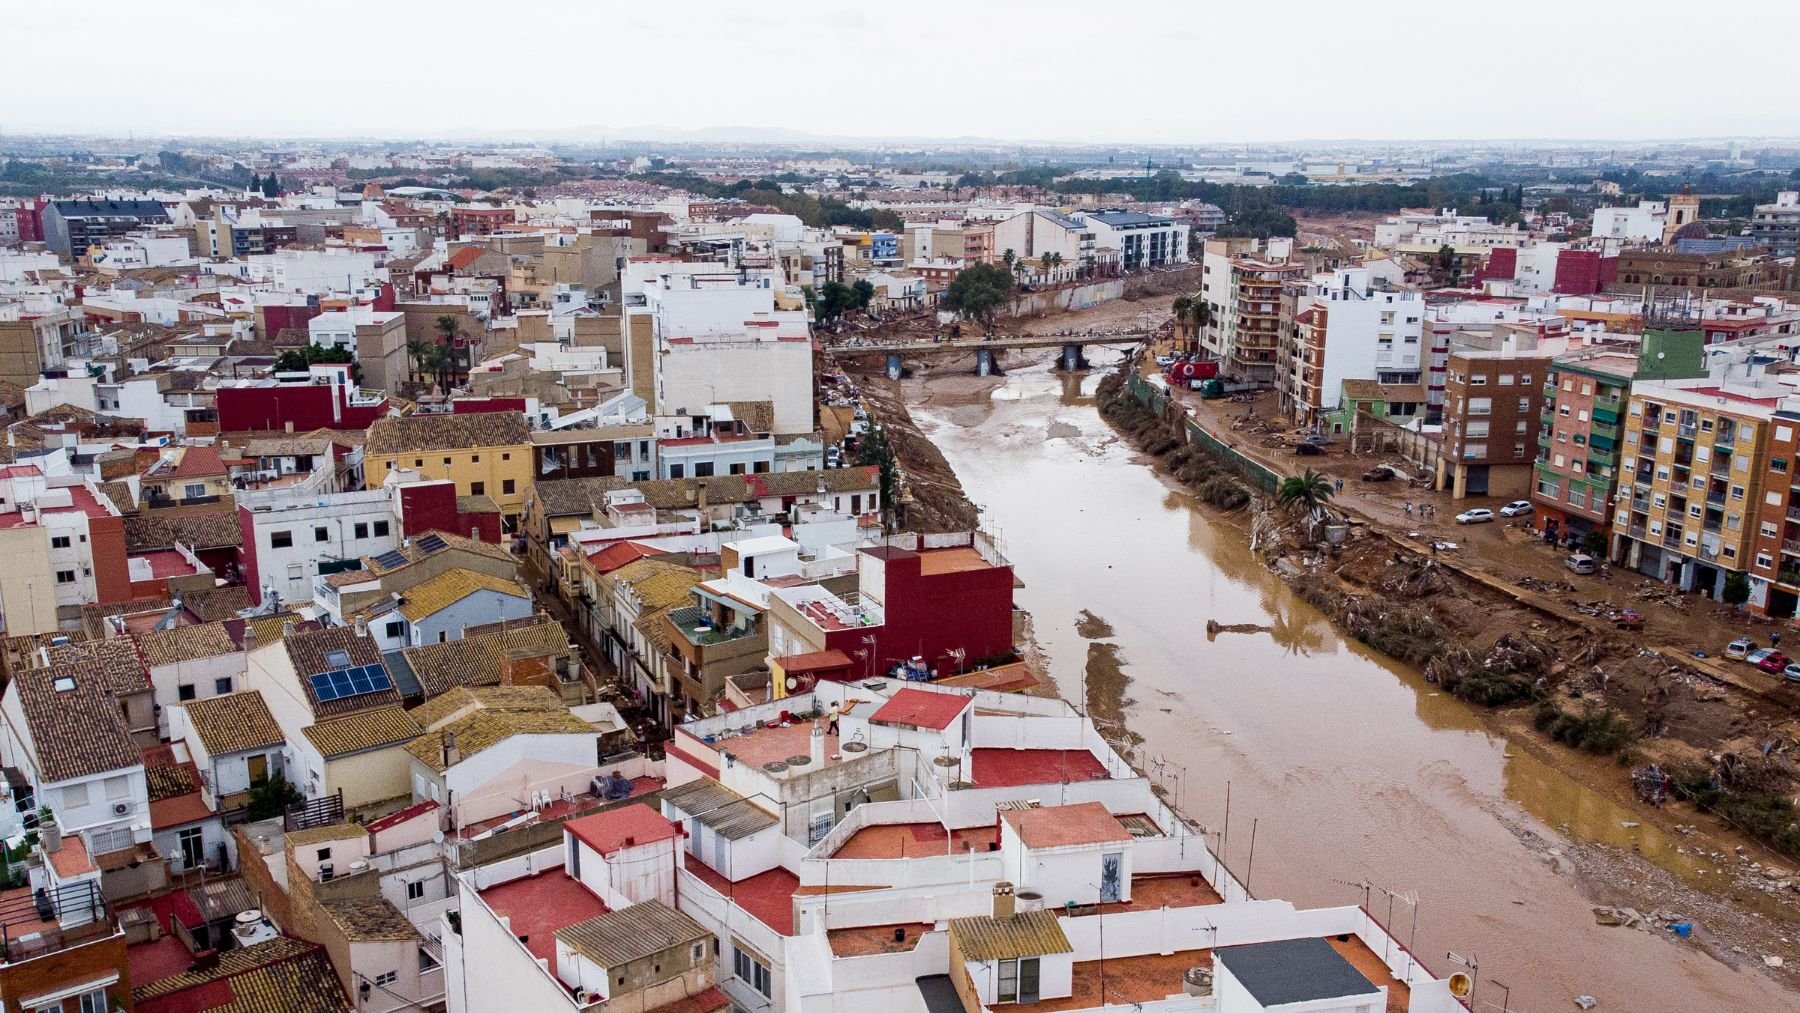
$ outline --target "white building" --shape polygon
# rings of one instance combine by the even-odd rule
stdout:
[[[1338,407],[1344,379],[1371,379],[1387,384],[1421,384],[1427,364],[1423,344],[1424,301],[1420,292],[1377,283],[1366,266],[1315,274],[1296,306],[1296,332],[1283,343],[1284,360],[1279,380],[1290,414],[1303,424],[1311,424]]]
[[[1127,271],[1186,263],[1189,257],[1187,227],[1170,217],[1117,210],[1078,213],[1077,219],[1092,230],[1096,248],[1118,250],[1120,262]]]
[[[1652,243],[1661,242],[1667,217],[1667,203],[1660,201],[1641,201],[1634,207],[1604,207],[1595,209],[1592,216],[1591,235],[1596,238],[1619,240],[1625,242]]]

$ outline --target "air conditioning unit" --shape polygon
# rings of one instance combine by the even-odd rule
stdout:
[[[129,815],[133,810],[133,804],[129,802],[115,802],[112,807],[113,815],[118,816]]]

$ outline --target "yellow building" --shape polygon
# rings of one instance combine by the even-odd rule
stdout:
[[[365,445],[364,473],[366,483],[373,488],[396,471],[411,470],[428,479],[446,479],[455,482],[458,496],[489,496],[498,506],[503,517],[516,522],[523,509],[533,472],[528,423],[521,413],[502,411],[467,414],[418,414],[378,419],[369,429]]]
[[[1718,598],[1728,572],[1748,570],[1756,535],[1762,476],[1766,473],[1771,419],[1782,392],[1770,391],[1768,397],[1721,388],[1708,379],[1634,383],[1626,417],[1615,509],[1615,558],[1628,568]]]

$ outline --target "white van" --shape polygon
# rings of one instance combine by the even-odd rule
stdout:
[[[1570,570],[1578,574],[1592,574],[1597,571],[1598,563],[1594,557],[1581,553],[1576,553],[1566,557],[1564,565]]]

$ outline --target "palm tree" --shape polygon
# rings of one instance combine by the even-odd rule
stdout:
[[[406,350],[410,364],[409,373],[409,380],[416,382],[422,369],[422,361],[429,346],[426,342],[418,339],[409,339],[406,343]]]
[[[1054,274],[1063,261],[1062,254],[1054,252],[1044,254],[1041,258],[1042,267],[1047,280],[1054,280]]]
[[[1013,272],[1018,258],[1014,250],[1009,248],[1004,251],[1002,259],[1008,269],[1009,273]]]
[[[1290,476],[1282,480],[1276,491],[1277,502],[1291,511],[1301,509],[1309,516],[1317,518],[1333,495],[1334,487],[1330,480],[1308,468],[1300,475]]]
[[[435,326],[440,335],[439,347],[443,350],[443,355],[438,361],[439,374],[438,379],[443,393],[447,393],[451,384],[445,373],[453,375],[456,362],[454,350],[454,343],[459,331],[459,322],[454,315],[445,314],[436,317]]]

